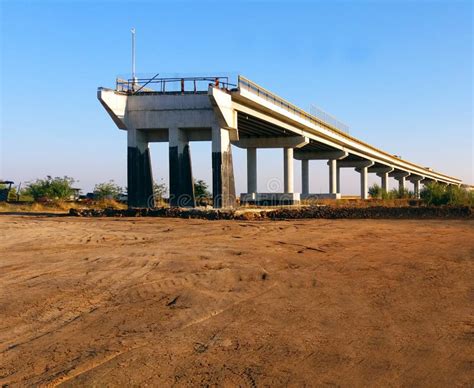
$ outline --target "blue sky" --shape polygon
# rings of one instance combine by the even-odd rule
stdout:
[[[38,177],[69,175],[79,180],[77,186],[89,191],[97,183],[111,179],[126,186],[126,133],[118,130],[96,99],[97,86],[113,86],[116,75],[130,73],[130,27],[137,29],[137,73],[178,73],[212,75],[217,72],[240,73],[305,109],[314,103],[348,124],[353,135],[387,151],[473,183],[472,62],[472,27],[473,11],[471,2],[443,1],[298,2],[294,1],[228,2],[186,2],[64,1],[1,1],[1,113],[0,178],[24,182]],[[258,154],[259,191],[264,191],[267,180],[282,177],[282,150],[260,150]],[[211,182],[210,142],[191,144],[195,178]],[[157,181],[168,181],[168,144],[152,144],[153,173]],[[328,180],[327,165],[313,160],[310,165],[310,188],[312,192],[327,192]],[[235,172],[238,193],[245,191],[245,152],[234,148]],[[342,191],[346,194],[358,192],[358,174],[351,169],[343,169]],[[295,189],[300,190],[300,165],[295,161]],[[370,182],[378,181],[371,173]]]

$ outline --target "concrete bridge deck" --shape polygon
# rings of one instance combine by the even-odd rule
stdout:
[[[241,201],[255,203],[266,202],[291,204],[315,195],[309,193],[309,160],[327,160],[329,169],[329,193],[322,195],[327,198],[340,198],[340,168],[354,168],[360,175],[361,198],[368,198],[368,173],[376,173],[381,179],[381,187],[387,191],[389,176],[398,180],[400,189],[405,188],[406,181],[412,182],[415,194],[419,195],[420,185],[435,181],[446,184],[459,185],[463,183],[458,179],[408,161],[379,149],[349,135],[338,121],[326,115],[313,116],[240,75],[236,86],[216,77],[172,80],[180,83],[178,90],[164,90],[169,79],[152,80],[151,86],[158,85],[158,91],[140,81],[118,81],[116,89],[98,88],[98,98],[118,127],[128,131],[128,178],[129,206],[153,206],[152,180],[149,142],[169,142],[170,176],[170,201],[173,206],[195,206],[189,141],[212,141],[213,199],[215,208],[233,206],[236,202],[231,145],[247,149],[247,193],[241,193]],[[257,152],[258,148],[283,148],[284,189],[282,193],[257,193]],[[293,186],[293,159],[302,160],[302,193],[295,193]],[[197,80],[206,84],[206,89],[197,87]],[[190,91],[185,87],[190,81],[193,85]]]

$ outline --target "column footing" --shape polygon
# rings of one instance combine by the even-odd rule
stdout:
[[[321,199],[340,199],[342,198],[341,193],[319,193],[317,194],[311,193],[307,194],[301,194],[300,197],[301,200]]]
[[[240,203],[261,206],[266,206],[289,205],[296,205],[300,203],[300,193],[241,193],[240,198]]]

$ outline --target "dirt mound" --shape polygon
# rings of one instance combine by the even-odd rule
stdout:
[[[87,217],[163,217],[216,220],[261,220],[270,219],[274,220],[285,219],[402,219],[473,218],[474,214],[471,208],[466,206],[426,207],[386,207],[380,206],[364,207],[341,207],[319,206],[282,208],[270,210],[261,209],[257,211],[231,210],[169,208],[165,207],[153,209],[137,209],[133,208],[124,210],[116,209],[70,209],[69,215]]]

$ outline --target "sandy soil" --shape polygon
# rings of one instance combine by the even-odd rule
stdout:
[[[473,384],[474,296],[474,221],[324,220],[246,222],[169,219],[112,219],[0,216],[0,385],[63,385],[244,386],[468,386]]]

